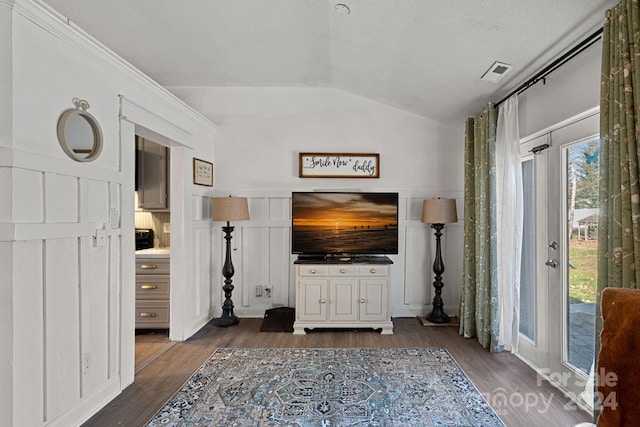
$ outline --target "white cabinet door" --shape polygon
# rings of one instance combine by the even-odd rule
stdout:
[[[298,304],[296,308],[298,312],[297,316],[300,320],[309,321],[325,321],[327,318],[327,296],[328,280],[324,279],[306,279],[299,281]]]
[[[358,321],[358,293],[357,279],[353,278],[341,278],[330,280],[329,313],[329,320],[334,321]]]
[[[388,283],[387,279],[378,278],[374,279],[361,279],[359,283],[359,288],[360,321],[374,321],[385,320],[389,319],[388,310],[387,291]]]

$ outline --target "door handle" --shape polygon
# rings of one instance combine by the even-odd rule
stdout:
[[[557,260],[553,259],[550,259],[545,262],[546,265],[555,269],[556,267],[557,269],[558,264]]]
[[[557,251],[558,245],[556,241],[551,241],[553,242],[550,242],[548,246],[553,249]]]

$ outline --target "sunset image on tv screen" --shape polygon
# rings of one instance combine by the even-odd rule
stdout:
[[[292,206],[293,228],[293,253],[397,253],[397,215],[398,197],[397,193],[294,193]]]

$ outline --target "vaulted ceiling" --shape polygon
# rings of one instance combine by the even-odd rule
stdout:
[[[459,122],[489,101],[497,101],[540,68],[602,25],[605,12],[617,0],[264,0],[43,0],[48,4],[165,87],[238,86],[333,87],[443,122]],[[498,83],[485,82],[480,78],[496,60],[515,67]]]

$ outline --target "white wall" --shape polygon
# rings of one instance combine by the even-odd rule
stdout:
[[[176,207],[172,220],[179,253],[171,260],[176,304],[172,311],[172,338],[186,339],[212,317],[212,251],[201,248],[211,246],[212,227],[204,209],[213,191],[191,184],[191,164],[193,156],[214,162],[213,149],[216,127],[193,110],[40,3],[28,0],[0,1],[0,183],[0,339],[0,412],[3,425],[29,426],[52,425],[68,426],[80,424],[132,382],[134,370],[134,252],[133,231],[134,133],[142,132],[153,134],[172,147],[172,201]],[[66,156],[57,142],[56,123],[63,110],[73,107],[72,98],[87,99],[90,113],[100,122],[104,138],[102,154],[92,163],[78,163]],[[108,244],[97,248],[92,241],[98,228],[106,231]]]
[[[11,285],[11,279],[13,275],[13,254],[11,244],[0,239],[0,326],[0,340],[3,344],[0,348],[0,413],[5,414],[10,413],[13,405],[13,384],[14,384],[12,363],[13,345],[13,289]],[[11,17],[11,8],[0,0],[0,58],[4,59],[0,61],[0,150],[11,143],[11,101],[12,97],[11,72],[12,63],[11,58],[11,34],[12,30]],[[10,172],[0,167],[0,229],[10,220],[12,207],[11,189],[12,179]],[[4,154],[0,152],[0,160]]]
[[[234,243],[239,250],[232,252],[235,269],[233,298],[237,315],[260,316],[272,305],[295,305],[294,258],[290,254],[290,191],[352,189],[370,191],[396,191],[400,193],[400,253],[392,257],[392,314],[397,317],[424,315],[430,310],[432,297],[433,231],[420,221],[422,200],[429,197],[457,198],[462,219],[464,125],[450,126],[335,89],[325,88],[169,88],[177,95],[220,126],[215,151],[216,191],[220,194],[244,195],[250,198],[251,221],[235,224]],[[314,179],[298,177],[298,152],[360,152],[380,154],[380,179]],[[443,295],[446,312],[456,314],[460,300],[462,277],[462,221],[448,226],[444,238],[446,272]],[[274,295],[271,299],[254,297],[255,285],[273,285]],[[216,240],[222,250],[221,233],[216,230]],[[218,259],[216,268],[219,273],[222,259]]]
[[[602,42],[598,41],[547,77],[545,82],[540,82],[519,96],[519,121],[521,138],[525,138],[551,128],[558,124],[598,106],[600,101],[600,87]]]
[[[395,316],[423,315],[429,308],[432,295],[431,263],[433,251],[433,237],[430,229],[419,221],[422,198],[431,197],[450,197],[458,199],[459,215],[462,219],[463,175],[463,126],[446,125],[331,88],[185,88],[172,87],[171,91],[220,126],[216,149],[216,191],[220,194],[246,195],[251,198],[252,221],[236,224],[234,263],[236,267],[234,299],[237,314],[259,316],[271,305],[295,305],[295,287],[292,266],[293,258],[289,253],[290,192],[296,190],[331,189],[357,189],[375,191],[399,191],[401,198],[401,251],[393,258],[392,311]],[[546,129],[598,105],[601,43],[598,42],[549,76],[544,84],[540,83],[520,96],[520,130],[523,137]],[[381,178],[369,180],[353,179],[302,179],[298,177],[298,152],[373,152],[381,154]],[[462,221],[447,227],[444,238],[446,264],[444,298],[447,312],[456,313],[461,291],[463,230]],[[255,285],[272,285],[275,291],[272,301],[253,297]],[[221,233],[215,229],[215,239],[222,250]],[[220,269],[221,259],[216,261],[216,275]]]

